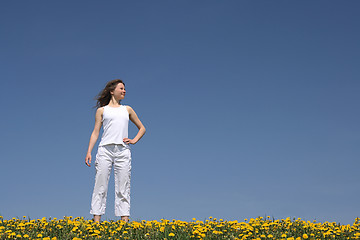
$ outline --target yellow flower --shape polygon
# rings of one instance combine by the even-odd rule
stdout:
[[[118,221],[105,221],[101,224],[95,224],[90,220],[85,220],[79,216],[74,219],[70,216],[60,220],[41,218],[36,220],[32,220],[24,218],[5,220],[0,216],[0,238],[13,239],[24,239],[53,240],[59,240],[55,237],[51,238],[46,236],[49,234],[53,235],[61,229],[66,229],[77,233],[76,237],[72,236],[69,240],[80,240],[89,237],[105,239],[116,239],[116,234],[123,233],[122,239],[130,239],[130,233],[139,229],[147,229],[151,231],[144,232],[145,238],[152,237],[153,233],[160,232],[166,233],[168,240],[176,238],[183,233],[184,229],[190,229],[189,237],[195,239],[201,240],[208,237],[224,236],[225,239],[232,235],[234,239],[243,240],[255,240],[268,239],[291,240],[305,240],[314,239],[318,236],[331,239],[332,240],[345,238],[350,235],[350,239],[356,239],[360,240],[360,224],[358,218],[353,225],[339,225],[334,222],[316,223],[316,221],[304,221],[300,219],[293,218],[293,219],[288,218],[279,220],[268,220],[268,216],[248,219],[244,220],[247,222],[227,221],[220,218],[218,221],[212,217],[204,222],[194,219],[188,222],[173,219],[171,222],[167,219],[148,221],[143,220],[139,222],[134,221],[128,224]],[[292,232],[301,237],[291,237]],[[305,230],[306,234],[304,234],[303,229]],[[238,235],[237,239],[234,235]]]

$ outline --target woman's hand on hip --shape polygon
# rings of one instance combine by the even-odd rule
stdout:
[[[132,139],[126,138],[124,138],[123,141],[125,144],[136,144],[136,141]]]

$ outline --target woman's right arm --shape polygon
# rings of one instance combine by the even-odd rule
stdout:
[[[91,159],[92,158],[91,155],[92,150],[98,138],[100,130],[102,123],[103,107],[97,109],[95,117],[95,124],[94,129],[91,135],[89,143],[88,149],[85,160],[86,165],[90,167]]]

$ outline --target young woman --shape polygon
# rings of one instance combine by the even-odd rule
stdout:
[[[103,125],[103,134],[99,144],[95,162],[96,173],[94,190],[93,191],[90,214],[94,214],[94,222],[100,222],[101,215],[105,214],[108,182],[112,166],[114,166],[115,184],[115,216],[121,216],[121,220],[128,222],[130,214],[130,187],[131,165],[131,159],[130,144],[136,144],[146,132],[145,128],[134,111],[130,106],[121,105],[120,101],[124,99],[126,91],[124,82],[118,78],[107,83],[105,88],[99,94],[97,98],[97,109],[95,117],[95,126],[90,138],[89,145],[85,161],[86,165],[90,167],[92,159],[91,152],[98,138],[101,126]],[[128,138],[128,125],[129,119],[136,125],[139,130],[136,136],[132,139]]]

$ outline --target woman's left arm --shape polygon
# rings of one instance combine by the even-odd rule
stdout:
[[[133,109],[129,106],[126,106],[127,109],[129,113],[129,118],[136,126],[139,130],[137,134],[134,139],[124,138],[123,141],[127,144],[135,144],[142,138],[146,131],[145,127],[144,126]]]

